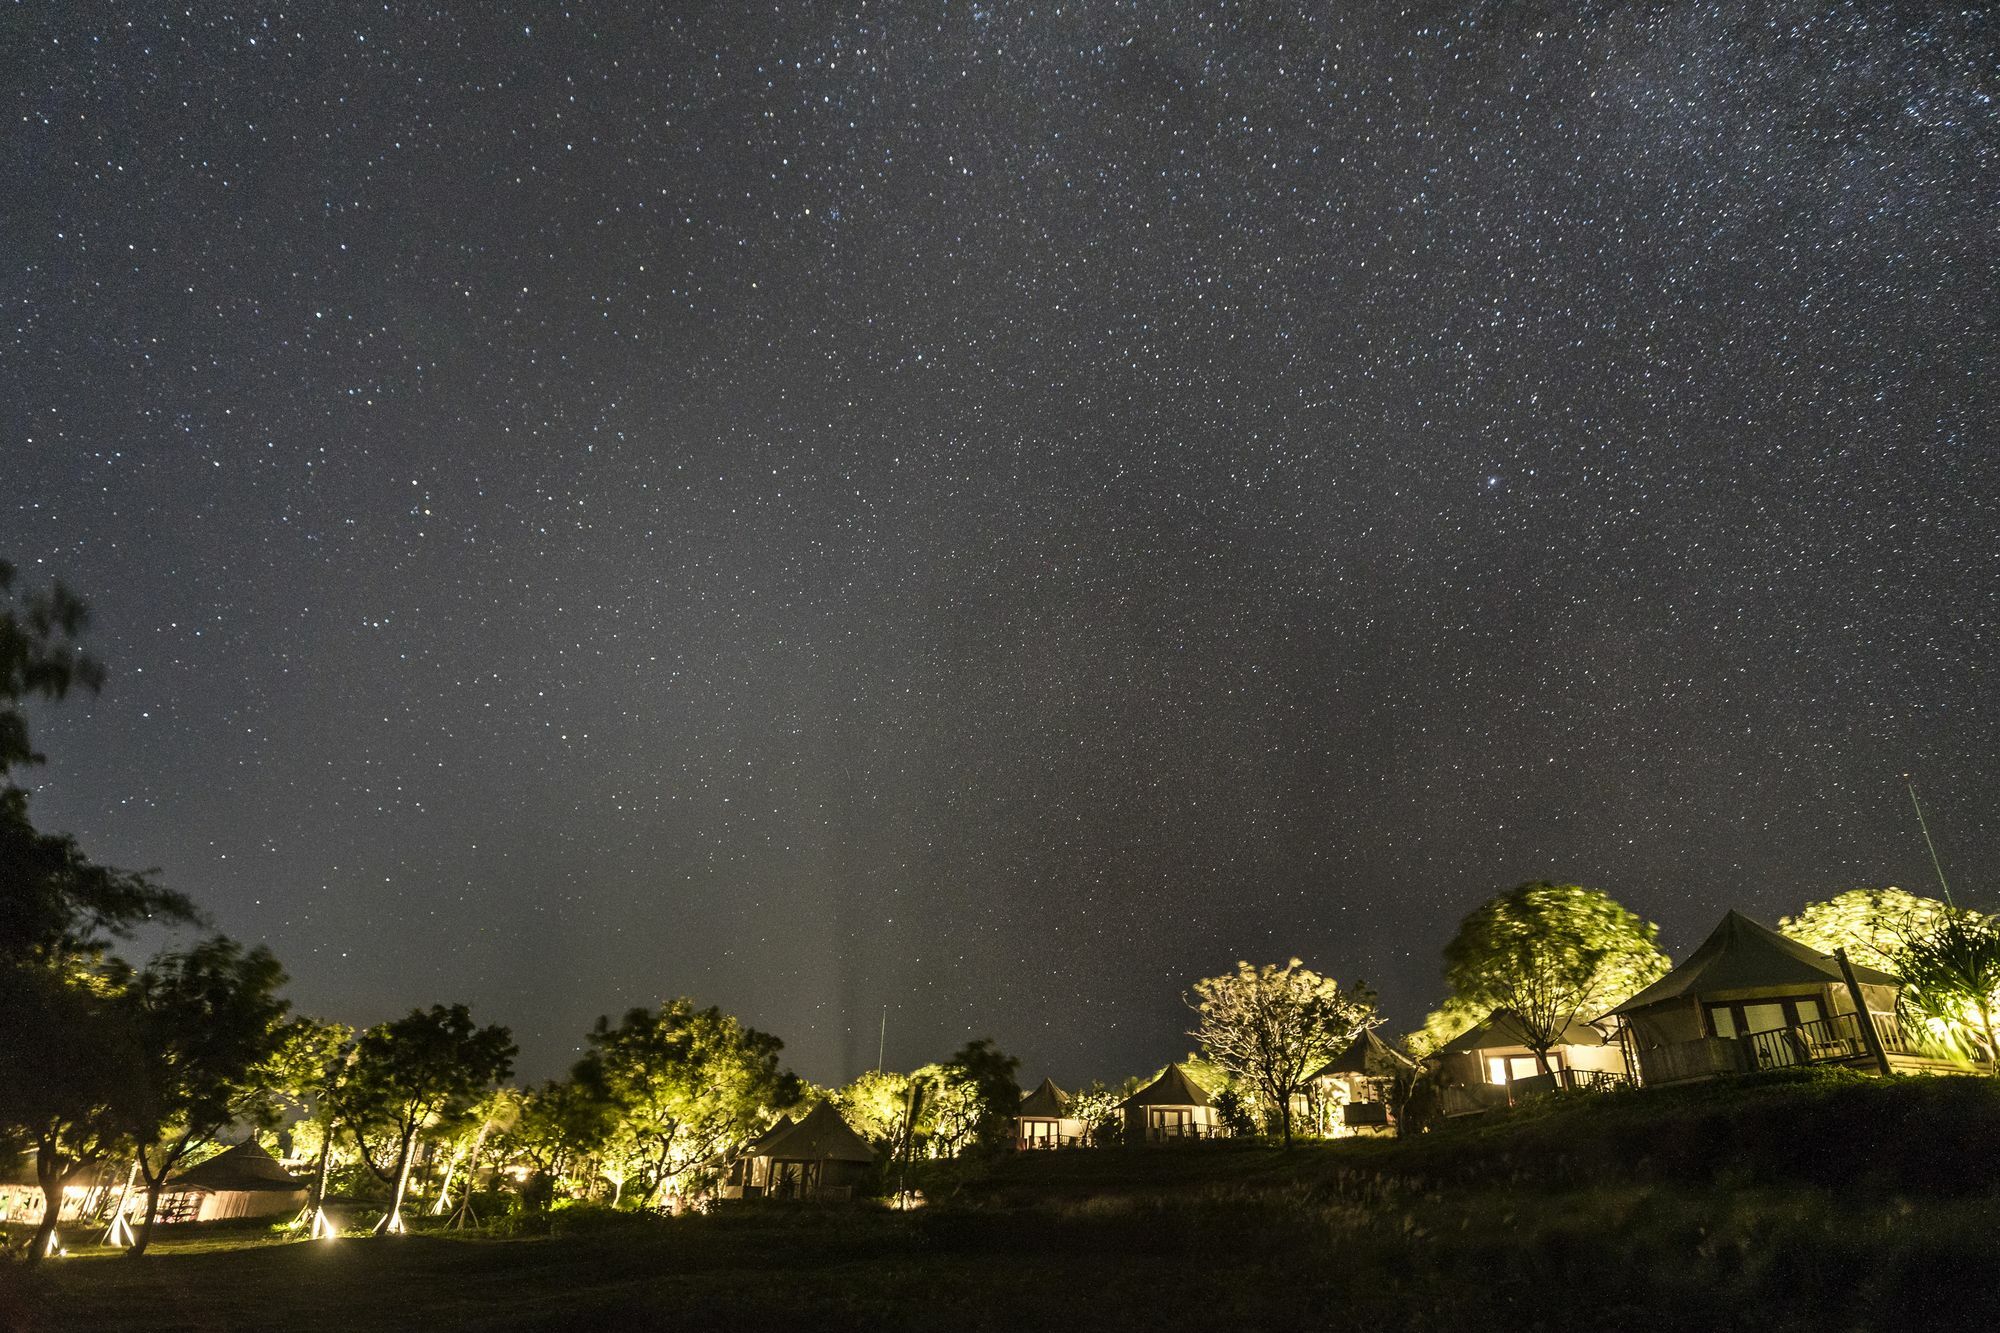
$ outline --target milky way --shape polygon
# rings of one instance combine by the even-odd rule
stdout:
[[[1994,220],[2000,173],[1994,22],[1907,6],[1460,6],[786,5],[235,7],[37,3],[1,17],[0,556],[87,594],[111,680],[100,698],[37,713],[36,815],[115,863],[158,866],[232,933],[274,945],[302,1009],[358,1022],[443,999],[516,1027],[530,1076],[560,1070],[594,1015],[687,992],[781,1035],[803,1073],[834,1081],[872,1063],[884,1006],[892,1065],[939,1058],[977,1034],[1064,1080],[1144,1071],[1187,1048],[1186,984],[1239,958],[1307,961],[1378,986],[1399,1026],[1439,997],[1438,950],[1472,903],[1521,879],[1558,876],[1614,892],[1683,955],[1729,905],[1768,919],[1857,882],[1930,883],[1899,775],[1922,784],[1955,888],[2000,906],[2000,357]]]

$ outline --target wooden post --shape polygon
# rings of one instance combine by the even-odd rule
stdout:
[[[1879,1073],[1886,1076],[1892,1072],[1890,1064],[1858,980],[1844,947],[1834,949],[1834,956],[1840,967],[1846,985],[1856,1009],[1857,1026],[1869,1054],[1875,1062]]]

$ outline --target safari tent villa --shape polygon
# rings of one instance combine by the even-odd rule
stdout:
[[[295,1215],[303,1209],[309,1192],[307,1183],[293,1176],[252,1138],[169,1179],[161,1191],[157,1222],[165,1224],[251,1218],[271,1218]]]
[[[1963,1068],[1927,1052],[1904,1031],[1895,1013],[1899,981],[1888,974],[1823,955],[1733,910],[1687,960],[1611,1012],[1642,1082],[1653,1086],[1796,1065],[1837,1064],[1886,1073]]]
[[[1020,1149],[1049,1149],[1082,1145],[1089,1142],[1083,1120],[1070,1114],[1070,1096],[1046,1077],[1039,1086],[1023,1098],[1016,1115],[1016,1146]]]
[[[1313,1074],[1303,1101],[1304,1121],[1317,1133],[1326,1137],[1387,1132],[1394,1124],[1389,1095],[1398,1076],[1416,1070],[1417,1064],[1382,1041],[1371,1029],[1357,1037],[1348,1048]]]
[[[1448,1116],[1476,1113],[1511,1105],[1516,1098],[1559,1089],[1599,1089],[1628,1081],[1623,1050],[1595,1027],[1583,1022],[1572,1022],[1546,1056],[1550,1072],[1542,1073],[1519,1019],[1507,1010],[1498,1011],[1437,1050],[1428,1061],[1440,1075],[1441,1110]]]
[[[721,1188],[722,1198],[760,1198],[768,1188],[770,1181],[771,1160],[767,1151],[767,1145],[777,1140],[794,1127],[795,1122],[787,1115],[781,1115],[775,1123],[747,1144],[731,1163]]]
[[[758,1146],[759,1155],[766,1159],[764,1193],[769,1197],[807,1199],[840,1200],[852,1197],[855,1186],[862,1183],[877,1160],[874,1148],[846,1123],[830,1103],[822,1102],[799,1122],[780,1133],[770,1134]]]
[[[1118,1104],[1124,1119],[1127,1142],[1153,1143],[1222,1137],[1226,1132],[1207,1092],[1186,1075],[1178,1064],[1172,1064],[1153,1082]]]

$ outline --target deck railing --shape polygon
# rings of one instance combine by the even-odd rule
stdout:
[[[1026,1151],[1063,1149],[1090,1146],[1092,1140],[1086,1135],[1055,1134],[1057,1135],[1027,1136],[1017,1138],[1016,1145],[1017,1149]]]
[[[1720,1075],[1833,1063],[1851,1063],[1869,1059],[1871,1054],[1854,1013],[1841,1013],[1817,1020],[1728,1038],[1712,1037],[1639,1049],[1637,1053],[1644,1081],[1656,1085]],[[1870,1015],[1885,1055],[1933,1058],[1934,1054],[1909,1038],[1895,1014],[1872,1011]]]
[[[1232,1138],[1231,1132],[1225,1126],[1186,1124],[1182,1125],[1148,1125],[1146,1132],[1146,1141],[1152,1143],[1165,1143]]]

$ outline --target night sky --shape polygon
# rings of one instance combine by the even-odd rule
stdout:
[[[991,1034],[1034,1082],[1141,1073],[1188,1049],[1185,986],[1246,956],[1367,978],[1401,1031],[1440,997],[1439,951],[1463,912],[1497,889],[1544,876],[1601,886],[1652,920],[1680,957],[1733,905],[1768,920],[1857,882],[1933,883],[1899,775],[1915,774],[1961,898],[2000,906],[1999,31],[1976,7],[1631,5],[821,5],[119,5],[47,0],[0,15],[0,556],[89,597],[104,693],[36,713],[35,816],[114,864],[158,867],[230,933],[274,946],[302,1010],[358,1023],[449,1000],[516,1028],[526,1078],[559,1073],[595,1016],[685,992],[784,1037],[796,1069],[830,1082],[872,1065],[884,1005],[890,1064],[909,1067]]]

